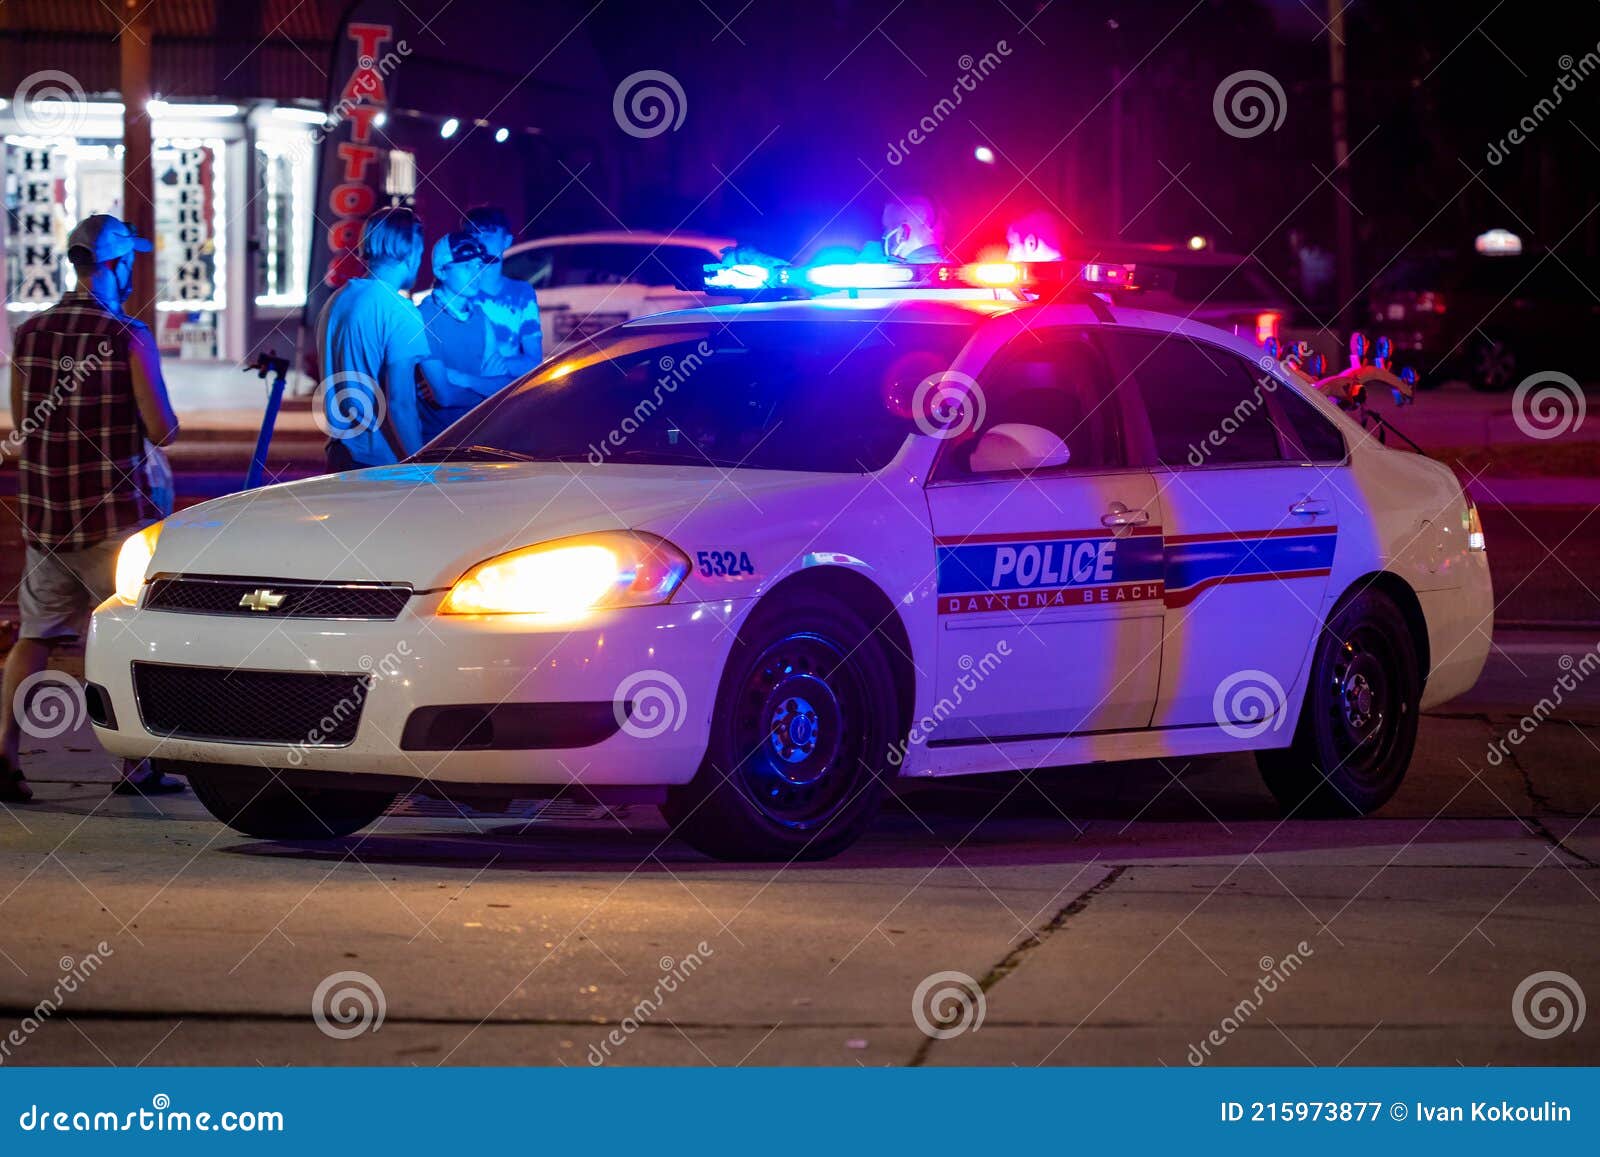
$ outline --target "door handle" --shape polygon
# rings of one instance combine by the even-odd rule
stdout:
[[[1308,498],[1291,506],[1289,512],[1294,516],[1308,517],[1325,515],[1330,512],[1330,507],[1324,500]]]
[[[1102,516],[1102,525],[1111,528],[1115,528],[1146,525],[1150,517],[1147,511],[1142,509],[1132,511],[1120,503],[1113,503],[1109,512]]]

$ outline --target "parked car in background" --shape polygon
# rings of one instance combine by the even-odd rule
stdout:
[[[1255,258],[1219,251],[1207,244],[1199,249],[1180,244],[1086,243],[1073,258],[1135,264],[1143,271],[1165,270],[1154,277],[1153,286],[1140,293],[1140,307],[1183,316],[1261,344],[1271,337],[1283,343],[1306,340],[1330,359],[1342,359],[1343,344],[1336,333],[1323,330],[1317,320],[1301,309],[1288,288],[1278,282]]]
[[[548,237],[513,245],[503,257],[505,276],[527,281],[537,292],[544,332],[543,354],[547,357],[561,349],[630,319],[673,310],[725,303],[733,299],[712,296],[704,291],[704,265],[721,260],[722,251],[735,243],[730,239],[688,234],[611,231]]]
[[[1600,320],[1600,264],[1562,254],[1528,250],[1509,254],[1423,252],[1402,255],[1377,280],[1368,311],[1376,331],[1390,336],[1396,358],[1411,354],[1425,385],[1460,378],[1482,391],[1507,391],[1531,371],[1553,369],[1575,374],[1592,373],[1598,363],[1591,352],[1586,365],[1573,364],[1573,358],[1588,348],[1582,339]]]

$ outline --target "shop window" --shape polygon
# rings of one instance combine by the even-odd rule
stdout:
[[[307,149],[271,139],[257,142],[255,155],[254,238],[257,247],[254,268],[254,295],[257,306],[291,308],[302,306],[306,299],[310,242],[311,167]]]

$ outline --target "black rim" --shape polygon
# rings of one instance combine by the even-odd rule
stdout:
[[[1407,707],[1396,679],[1397,657],[1386,635],[1364,625],[1352,631],[1333,653],[1328,682],[1330,723],[1335,767],[1361,786],[1377,786],[1387,777],[1398,740],[1401,726]]]
[[[800,831],[824,826],[851,802],[860,778],[867,714],[865,690],[844,650],[823,636],[807,633],[788,636],[768,646],[749,671],[735,701],[734,750],[741,760],[734,777],[763,816],[775,824]]]

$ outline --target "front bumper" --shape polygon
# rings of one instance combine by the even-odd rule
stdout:
[[[731,628],[747,607],[740,601],[624,609],[561,625],[542,624],[530,616],[440,617],[438,594],[414,597],[397,620],[363,621],[204,615],[140,609],[112,600],[95,611],[87,645],[85,677],[103,691],[115,727],[95,726],[101,744],[115,756],[216,764],[238,764],[470,784],[624,786],[677,785],[692,779],[705,752],[718,680],[735,637]],[[335,747],[316,726],[295,743],[186,738],[149,731],[134,689],[134,663],[171,664],[224,671],[368,674],[353,738]],[[503,727],[491,746],[474,746],[470,725],[460,732],[466,744],[451,750],[418,750],[419,720],[438,719],[425,709],[458,706],[513,708],[513,718],[571,719],[576,725],[553,734],[606,736],[579,746],[522,746],[516,729]],[[596,703],[632,703],[626,725],[594,728]]]

